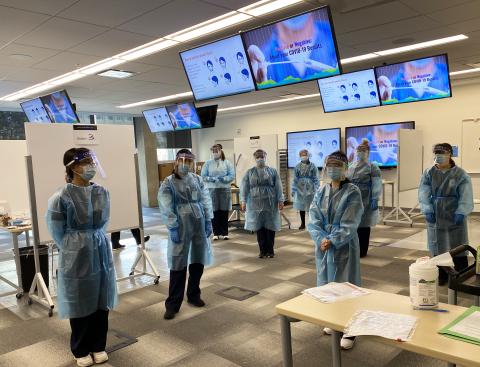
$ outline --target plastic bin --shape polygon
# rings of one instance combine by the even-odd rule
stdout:
[[[29,291],[33,281],[35,274],[35,266],[34,253],[33,246],[28,246],[19,248],[20,258],[20,263],[22,278],[22,288],[25,293]],[[47,288],[49,287],[49,273],[48,250],[48,245],[41,245],[38,247],[39,255],[40,269]]]

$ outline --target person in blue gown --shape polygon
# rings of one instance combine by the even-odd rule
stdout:
[[[213,240],[223,239],[228,241],[228,217],[229,213],[232,208],[232,201],[231,184],[235,178],[235,171],[231,162],[227,160],[220,144],[214,144],[211,149],[213,158],[209,160],[202,166],[201,175],[205,183],[205,186],[209,189],[212,200],[213,212],[214,216],[212,221],[213,231]]]
[[[360,189],[362,195],[362,199],[364,210],[360,224],[357,231],[359,239],[360,249],[360,257],[365,257],[368,252],[371,228],[377,225],[379,214],[378,202],[380,198],[382,189],[382,183],[381,172],[377,165],[369,162],[370,151],[369,140],[365,139],[356,147],[356,161],[350,165],[347,174],[347,178]]]
[[[305,229],[305,216],[308,211],[316,191],[319,187],[319,180],[318,169],[312,161],[310,161],[310,153],[305,149],[299,151],[300,161],[295,168],[294,173],[294,177],[292,187],[292,197],[294,198],[293,207],[299,211],[301,219],[301,226],[298,228],[301,230]]]
[[[71,350],[79,366],[88,366],[109,360],[105,350],[108,327],[108,315],[118,302],[115,271],[110,244],[106,234],[106,228],[110,215],[110,201],[107,189],[91,182],[97,171],[98,162],[92,152],[85,148],[73,148],[64,153],[63,163],[66,168],[66,179],[68,183],[57,191],[49,200],[46,218],[48,229],[59,251],[58,269],[57,302],[59,318],[70,319],[71,331]]]
[[[210,265],[213,260],[210,238],[212,231],[212,224],[213,212],[210,194],[201,177],[195,174],[195,156],[187,149],[182,149],[177,152],[174,173],[166,178],[161,185],[158,194],[158,200],[161,217],[169,232],[167,255],[168,264],[170,272],[169,295],[165,302],[166,311],[163,317],[168,320],[173,319],[179,311],[184,298],[187,270],[187,266],[189,275],[187,291],[187,299],[190,304],[197,307],[204,307],[205,303],[201,298],[200,282],[205,265]]]
[[[427,224],[428,247],[432,256],[437,256],[463,244],[468,244],[468,237],[467,216],[473,211],[474,205],[471,179],[467,173],[452,160],[453,150],[452,146],[446,142],[434,145],[435,164],[425,171],[421,179],[418,195],[421,210],[425,217]],[[456,270],[461,271],[468,266],[467,254],[463,253],[453,258]],[[440,268],[439,279],[439,284],[444,285],[448,279],[448,274]]]
[[[281,181],[276,169],[266,165],[266,161],[267,153],[259,148],[254,154],[256,165],[248,170],[245,174],[241,182],[240,195],[241,207],[243,211],[246,211],[245,218],[245,229],[249,231],[256,232],[260,251],[259,258],[274,258],[274,252],[275,232],[279,231],[281,226],[280,210],[283,210],[284,204],[284,196]]]

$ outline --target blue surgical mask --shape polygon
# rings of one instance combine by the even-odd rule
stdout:
[[[185,164],[180,164],[178,168],[178,173],[182,176],[186,176],[190,171],[190,166]]]
[[[265,166],[265,159],[263,158],[257,158],[256,161],[256,163],[258,167],[262,167]]]
[[[342,167],[327,167],[327,176],[331,179],[335,181],[341,181],[344,176],[344,171]]]
[[[297,16],[293,18],[285,20],[282,23],[292,30],[297,31],[303,28],[308,20],[308,19],[310,15],[309,14],[305,14],[303,15]]]
[[[357,154],[358,159],[361,160],[368,160],[369,156],[369,153],[364,151],[358,151]]]
[[[219,152],[214,152],[213,154],[213,158],[216,160],[220,159],[221,157],[221,153]]]
[[[301,156],[301,162],[306,163],[307,163],[309,159],[308,156]]]
[[[436,154],[435,157],[435,163],[438,164],[444,164],[448,162],[449,162],[449,155],[447,154]]]
[[[88,181],[92,180],[96,174],[97,173],[96,166],[94,165],[87,165],[83,167],[83,173],[79,173],[80,177],[82,177],[83,180]]]

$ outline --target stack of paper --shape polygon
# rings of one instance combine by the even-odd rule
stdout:
[[[364,335],[369,335],[378,336],[399,341],[410,341],[416,328],[417,318],[412,316],[379,311],[361,310],[355,313],[344,332],[344,336],[349,337]]]
[[[448,325],[439,331],[439,333],[451,338],[462,341],[478,345],[480,345],[480,307],[472,306],[460,316]]]
[[[332,282],[323,286],[306,289],[302,293],[307,295],[321,302],[326,303],[332,303],[348,299],[355,298],[365,295],[370,294],[367,290],[363,289],[352,284],[347,282],[341,283]]]

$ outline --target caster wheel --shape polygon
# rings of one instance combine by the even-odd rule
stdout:
[[[48,313],[48,316],[51,317],[53,316],[53,311],[51,308]]]
[[[23,293],[17,293],[16,296],[17,299],[21,299],[23,297]]]
[[[158,277],[154,280],[154,284],[157,285],[159,284],[159,281],[160,277]]]
[[[133,270],[132,272],[129,273],[129,276],[133,276],[134,274]]]
[[[29,299],[27,301],[28,305],[32,305],[33,302],[31,298],[27,298]]]

